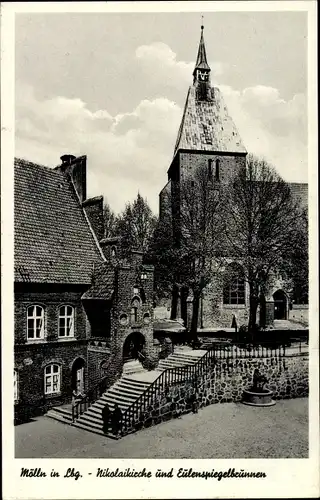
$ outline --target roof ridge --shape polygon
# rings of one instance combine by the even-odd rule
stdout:
[[[23,158],[15,157],[14,156],[14,161],[15,165],[22,164],[33,167],[42,168],[46,169],[47,171],[58,172],[53,168],[55,167],[49,167],[38,163],[32,162]]]
[[[179,148],[178,146],[179,146],[182,134],[184,124],[185,120],[186,112],[188,105],[189,100],[189,96],[191,91],[192,86],[189,86],[185,103],[182,117],[178,132],[177,138],[174,149],[174,154],[176,153]]]

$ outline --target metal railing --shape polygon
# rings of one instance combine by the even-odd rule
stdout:
[[[169,368],[163,371],[151,384],[124,412],[122,422],[122,431],[124,435],[132,429],[134,424],[139,421],[140,416],[144,414],[166,391],[171,386],[183,382],[187,382],[188,381],[196,383],[197,379],[207,371],[211,367],[213,362],[215,362],[214,349],[209,349],[205,355],[199,359],[197,363],[180,367]]]
[[[209,349],[214,351],[216,359],[240,359],[263,358],[278,358],[286,356],[286,351],[287,347],[283,344],[278,346],[272,344],[256,345],[244,343],[235,343],[237,344],[221,345],[214,345]]]
[[[108,382],[110,379],[109,375],[106,375],[92,388],[82,397],[73,404],[72,405],[72,423],[76,420],[95,402],[99,399],[108,388]],[[111,363],[113,356],[111,356],[106,367],[107,369]]]

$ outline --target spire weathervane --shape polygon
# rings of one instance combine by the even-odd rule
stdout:
[[[202,22],[201,27],[201,33],[200,40],[195,68],[193,73],[194,79],[194,84],[196,80],[204,82],[208,82],[209,78],[210,68],[207,61],[206,51],[205,46],[203,33],[204,27],[204,17],[202,14],[201,19]]]

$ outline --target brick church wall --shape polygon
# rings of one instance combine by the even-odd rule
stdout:
[[[214,176],[215,160],[220,159],[219,176],[220,182],[228,182],[237,175],[241,168],[245,168],[246,160],[245,155],[234,155],[212,154],[205,152],[180,152],[180,171],[181,181],[185,177],[192,175],[200,167],[207,167],[209,158],[213,160],[213,178]]]

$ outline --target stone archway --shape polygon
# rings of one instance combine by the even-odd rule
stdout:
[[[78,393],[84,393],[85,387],[85,363],[84,359],[79,357],[80,358],[76,358],[72,365],[71,374],[71,384],[72,390],[77,392]]]
[[[133,332],[128,335],[125,341],[123,347],[123,361],[125,362],[141,358],[142,351],[144,350],[145,342],[145,338],[143,334],[139,332]]]
[[[287,318],[287,297],[284,291],[282,290],[278,290],[273,294],[274,304],[274,319],[277,320],[286,320]]]

